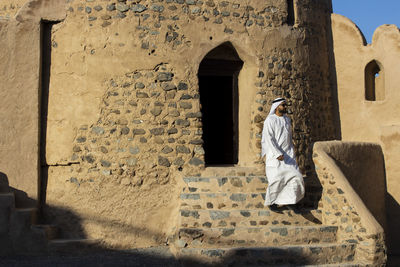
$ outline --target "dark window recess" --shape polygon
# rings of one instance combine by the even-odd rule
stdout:
[[[203,130],[203,135],[205,154],[205,161],[206,165],[230,165],[238,163],[238,76],[243,64],[231,43],[227,42],[210,51],[201,62],[198,74],[200,91],[200,96]]]
[[[369,62],[365,68],[365,99],[369,101],[377,101],[384,100],[385,98],[385,88],[384,73],[383,68],[380,67],[380,62],[379,64],[376,60],[372,60],[374,61]]]
[[[295,22],[295,17],[294,4],[294,0],[287,0],[287,8],[288,6],[287,14],[288,12],[287,20],[287,24],[293,26]]]

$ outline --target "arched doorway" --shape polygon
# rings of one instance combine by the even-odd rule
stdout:
[[[203,135],[205,154],[205,165],[228,165],[237,164],[238,160],[238,107],[239,103],[238,92],[238,76],[243,64],[236,51],[230,42],[226,42],[212,50],[205,56],[200,65],[198,75],[203,128]]]

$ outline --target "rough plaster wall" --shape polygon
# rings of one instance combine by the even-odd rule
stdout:
[[[38,197],[39,151],[39,99],[40,91],[39,87],[40,81],[40,22],[42,18],[53,20],[62,20],[65,15],[64,0],[31,0],[22,7],[15,18],[0,19],[1,42],[0,56],[6,63],[1,65],[0,104],[1,109],[0,116],[2,131],[0,138],[0,172],[3,172],[10,186],[24,192],[16,195],[17,206],[34,206]]]
[[[380,146],[376,144],[364,143],[348,143],[344,142],[343,144],[328,146],[327,152],[335,161],[335,162],[348,180],[353,188],[382,227],[386,230],[386,218],[385,199],[386,189],[384,163],[383,158],[383,154]],[[375,196],[375,198],[371,198],[371,194]],[[360,159],[356,162],[354,158]]]
[[[26,3],[29,1],[27,0],[4,0],[0,1],[0,17],[2,17],[11,18],[15,16],[20,8]]]
[[[400,183],[399,179],[400,167],[399,163],[400,133],[400,125],[395,125],[385,126],[381,127],[381,133],[379,137],[385,154],[385,159],[387,182],[388,193],[386,200],[387,220],[390,231],[387,236],[389,243],[389,252],[399,254],[400,252],[398,248],[400,244],[399,240],[400,238],[400,232],[398,226],[400,222],[400,206],[399,193]]]
[[[16,188],[24,190],[29,198],[35,199],[37,195],[37,160],[38,148],[37,144],[38,136],[38,114],[33,110],[38,110],[38,71],[36,64],[39,60],[39,56],[36,47],[38,47],[38,37],[33,37],[29,33],[39,32],[39,26],[32,24],[22,26],[14,21],[5,20],[0,22],[0,42],[2,49],[0,56],[4,63],[0,67],[0,80],[2,81],[0,93],[1,101],[0,123],[2,130],[0,142],[1,147],[0,152],[0,171],[6,175],[10,186]]]
[[[381,267],[386,261],[386,247],[383,227],[385,223],[385,186],[384,165],[381,148],[378,144],[335,141],[315,143],[313,148],[314,152],[313,159],[316,165],[316,172],[323,187],[321,201],[318,205],[324,209],[323,224],[339,226],[338,241],[353,240],[358,243],[354,257],[356,262],[370,263]],[[358,157],[361,161],[354,161],[353,157]]]
[[[400,94],[398,88],[400,81],[399,69],[400,51],[400,36],[399,29],[394,25],[383,25],[376,29],[373,37],[372,44],[364,45],[362,34],[350,20],[342,16],[334,14],[332,18],[332,22],[338,91],[342,137],[344,141],[363,141],[379,143],[383,149],[385,159],[388,200],[390,207],[388,211],[388,224],[390,231],[388,235],[394,242],[389,244],[390,252],[399,254],[399,247],[400,233],[398,229],[400,214],[400,193],[399,174],[397,167],[400,157],[397,131],[400,124],[399,108]],[[366,101],[364,95],[364,67],[372,60],[378,60],[383,66],[385,78],[385,99],[381,101]]]

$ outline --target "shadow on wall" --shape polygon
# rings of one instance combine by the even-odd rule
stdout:
[[[84,242],[67,245],[44,239],[39,240],[37,234],[33,233],[31,225],[27,225],[18,229],[19,233],[15,234],[15,230],[9,229],[7,234],[9,238],[0,239],[1,247],[9,247],[15,249],[0,258],[0,265],[22,265],[26,264],[30,266],[56,265],[60,264],[78,266],[98,265],[127,266],[225,266],[229,265],[236,266],[245,266],[249,264],[278,264],[282,263],[311,264],[314,260],[307,257],[302,251],[276,248],[254,248],[250,249],[238,248],[226,252],[217,248],[204,250],[204,255],[213,261],[217,259],[218,263],[207,263],[188,257],[177,260],[170,251],[168,245],[152,248],[124,250],[109,248],[102,244],[102,239],[97,242]],[[52,236],[60,241],[60,238],[70,239],[74,238],[85,239],[87,236],[82,226],[82,219],[71,211],[60,207],[46,206],[44,210],[46,216],[40,220],[42,224],[48,222],[59,214],[67,215],[69,219],[64,225],[59,225],[62,229],[58,236]],[[144,234],[149,238],[163,238],[166,243],[164,234],[151,231],[115,221],[109,218],[99,218],[92,218],[111,235],[113,231],[119,232],[123,231],[129,235]],[[7,175],[0,173],[0,192],[15,192],[26,197],[22,191],[9,187]],[[68,228],[62,228],[74,226],[74,232],[80,233],[73,237],[67,235]],[[11,212],[15,212],[14,206]],[[33,202],[35,200],[27,199]]]
[[[385,159],[381,147],[376,144],[368,143],[344,142],[339,146],[331,146],[328,154],[334,159],[336,164],[341,170],[366,206],[383,228],[385,232],[386,243],[389,255],[398,255],[397,249],[400,245],[400,229],[398,226],[400,223],[400,218],[396,215],[400,214],[400,204],[387,192],[385,165]]]
[[[315,167],[312,161],[312,170],[314,171],[309,171],[304,179],[305,179],[305,195],[303,199],[296,205],[299,209],[300,207],[307,208],[301,214],[304,218],[311,222],[318,224],[322,224],[322,222],[314,216],[311,212],[312,209],[318,209],[318,204],[322,198],[323,188],[319,179],[315,171]]]
[[[332,27],[327,27],[328,30],[327,35],[328,46],[329,68],[330,72],[329,73],[330,77],[329,78],[330,85],[332,97],[333,111],[334,117],[334,121],[336,140],[341,140],[342,138],[341,126],[340,113],[339,104],[338,91],[337,78],[336,65],[334,53],[334,47]],[[329,25],[332,25],[331,17],[329,17]]]
[[[207,258],[216,262],[212,263],[207,263],[196,258],[188,257],[175,258],[170,250],[163,233],[154,232],[147,229],[138,228],[134,226],[114,221],[109,218],[91,218],[100,225],[103,225],[105,230],[112,223],[112,230],[118,232],[124,231],[128,235],[134,235],[138,234],[145,235],[149,238],[155,238],[160,239],[164,238],[165,246],[147,248],[122,250],[103,246],[101,239],[98,243],[86,244],[81,247],[76,246],[67,248],[63,250],[57,250],[50,258],[46,255],[49,265],[57,264],[61,260],[57,256],[62,255],[63,264],[78,266],[98,265],[107,266],[186,266],[194,267],[195,266],[250,266],[259,265],[263,266],[279,264],[313,264],[316,260],[307,256],[303,251],[296,247],[291,249],[274,247],[256,248],[235,248],[226,252],[223,250],[216,248],[205,249],[202,254]],[[52,207],[48,207],[49,210],[65,211]],[[83,230],[81,238],[86,238]],[[207,240],[211,237],[201,236]],[[77,219],[76,223],[80,222]]]
[[[1,172],[0,173],[0,192],[5,193],[3,192],[8,192],[9,186],[8,178],[7,175]]]
[[[36,201],[28,197],[27,193],[25,192],[9,186],[9,182],[8,178],[6,174],[2,172],[0,172],[0,193],[6,193],[13,192],[15,196],[15,202],[16,206],[21,208],[28,207],[35,207],[36,205]]]
[[[6,173],[0,172],[0,255],[25,254],[40,254],[45,251],[47,243],[47,238],[52,238],[57,237],[58,233],[57,228],[47,228],[43,226],[46,224],[46,219],[42,216],[37,207],[37,201],[29,197],[25,192],[9,186],[9,181]],[[78,228],[82,238],[85,237],[81,224],[81,219],[68,210],[51,206],[51,210],[60,213],[67,214],[72,219],[68,222]],[[14,193],[13,200],[9,193]]]
[[[323,189],[320,181],[315,171],[315,167],[313,162],[312,167],[313,171],[308,171],[307,174],[304,179],[305,185],[305,195],[303,199],[297,204],[297,206],[310,208],[313,209],[318,209],[318,204],[322,196],[322,193]]]
[[[364,143],[343,143],[341,148],[332,148],[329,154],[343,173],[359,196],[386,232],[387,228],[385,205],[385,194],[387,194],[386,178],[383,153],[379,145]]]
[[[391,253],[400,247],[400,227],[399,229],[400,222],[400,218],[396,215],[400,214],[400,205],[392,195],[390,195],[387,191],[386,196],[386,210],[391,212],[387,212],[387,224],[388,232],[386,235],[387,241],[388,251],[389,255],[394,253]]]

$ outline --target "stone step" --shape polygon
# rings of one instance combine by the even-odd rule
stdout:
[[[235,176],[231,177],[224,176],[226,177],[189,177],[183,178],[185,185],[182,191],[184,193],[205,193],[210,192],[214,193],[223,192],[239,192],[243,193],[250,192],[265,192],[268,185],[267,178],[264,176],[249,176],[239,177]],[[306,193],[313,194],[322,193],[322,187],[314,184],[305,180]]]
[[[177,250],[177,256],[182,262],[184,266],[197,266],[192,264],[194,261],[201,262],[198,266],[202,264],[213,264],[213,266],[274,266],[286,264],[292,264],[296,266],[303,265],[312,265],[349,263],[354,259],[356,244],[340,244],[332,243],[330,244],[321,244],[295,245],[271,247],[255,247],[227,248],[185,248]]]
[[[338,264],[336,263],[327,264],[309,265],[302,265],[302,267],[357,267],[366,266],[370,266],[370,263],[358,261],[354,261],[352,262],[343,262]],[[287,265],[284,266],[287,267]],[[278,265],[277,267],[279,267]]]
[[[181,201],[181,209],[213,209],[217,210],[234,209],[267,209],[264,205],[265,197],[265,192],[261,193],[259,192],[253,192],[249,193],[183,193],[180,195]],[[301,202],[299,206],[312,206],[316,205],[319,199],[316,197],[305,197]]]
[[[16,208],[11,214],[10,223],[11,227],[15,229],[22,228],[26,229],[30,229],[31,225],[36,223],[37,221],[37,209],[35,208]]]
[[[252,192],[265,192],[268,184],[266,176],[249,176],[247,177],[187,177],[182,179],[186,185],[183,192],[187,193],[192,192],[245,192],[243,191]]]
[[[58,254],[67,254],[72,252],[75,253],[84,253],[88,252],[97,251],[102,248],[101,241],[102,240],[94,239],[52,239],[54,240],[50,240],[47,244],[47,248],[49,253]]]
[[[51,240],[56,239],[59,233],[59,228],[55,225],[40,225],[36,224],[31,226],[32,231],[37,232],[42,232],[46,240]]]
[[[15,197],[13,193],[0,193],[0,236],[4,236],[8,234],[9,230],[9,223],[12,212],[15,208]]]
[[[9,228],[9,232],[10,240],[12,240],[13,246],[13,250],[17,253],[25,253],[32,254],[45,252],[43,250],[47,241],[46,237],[44,232],[32,229],[32,224],[35,224],[37,221],[37,208],[18,208],[13,210],[10,217]]]
[[[0,209],[9,208],[15,208],[15,197],[14,193],[10,193],[12,192],[8,193],[0,193]]]
[[[265,209],[264,205],[265,193],[253,192],[255,193],[183,193],[180,195],[181,201],[181,208],[184,209],[232,209],[239,208],[237,209],[250,208]]]
[[[208,247],[237,247],[244,246],[248,247],[253,246],[271,246],[292,245],[322,243],[332,243],[336,242],[337,226],[285,226],[283,227],[247,227],[225,228],[181,228],[178,232],[178,238],[175,243],[177,247],[189,247],[193,248]]]
[[[263,167],[252,167],[232,166],[228,166],[224,165],[226,166],[209,166],[204,169],[201,174],[202,177],[229,176],[261,176],[265,175],[265,171]]]
[[[310,210],[302,209],[299,214],[297,214],[290,210],[286,210],[282,211],[282,214],[273,212],[266,210],[245,209],[241,210],[198,210],[180,209],[180,227],[187,228],[212,227],[246,227],[278,225],[297,225],[295,226],[304,225],[311,225],[320,224],[322,220],[322,214],[320,210]]]

